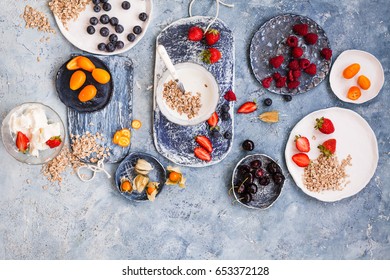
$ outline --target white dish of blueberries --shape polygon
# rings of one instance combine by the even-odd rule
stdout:
[[[144,35],[149,25],[152,11],[152,0],[130,0],[126,1],[118,0],[93,0],[80,15],[76,21],[69,20],[66,28],[59,18],[54,15],[57,24],[61,32],[68,41],[78,48],[93,54],[108,55],[116,55],[128,51],[140,41]]]
[[[262,154],[253,154],[247,156],[240,160],[233,171],[232,180],[233,193],[236,200],[241,204],[249,208],[256,209],[266,209],[272,206],[279,196],[283,187],[285,179],[281,168],[273,159],[266,155]]]

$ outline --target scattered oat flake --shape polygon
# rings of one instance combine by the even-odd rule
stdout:
[[[70,20],[76,21],[79,16],[79,14],[85,10],[87,5],[90,4],[91,0],[53,0],[48,3],[50,9],[54,14],[56,16],[60,19],[65,28],[67,28],[67,25]]]
[[[36,28],[40,31],[50,33],[55,33],[55,30],[51,28],[50,22],[49,21],[47,17],[44,13],[37,10],[28,5],[26,5],[24,10],[23,19],[24,19],[26,24],[24,28]]]
[[[264,122],[271,123],[275,123],[279,121],[279,112],[277,111],[271,111],[269,112],[265,112],[259,115],[259,119],[263,121]]]

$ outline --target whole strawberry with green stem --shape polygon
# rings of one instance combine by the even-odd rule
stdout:
[[[336,150],[336,139],[330,139],[323,142],[323,144],[318,146],[319,150],[327,157],[329,157],[335,154]]]
[[[317,118],[316,121],[315,129],[317,129],[321,132],[325,134],[330,134],[334,132],[335,130],[333,123],[330,119],[323,117],[319,118]]]
[[[220,32],[218,30],[214,29],[209,29],[205,34],[205,38],[206,44],[210,46],[215,44],[219,41],[220,37]]]
[[[201,56],[203,61],[208,64],[213,64],[220,60],[222,56],[221,52],[216,48],[209,48],[202,51]]]

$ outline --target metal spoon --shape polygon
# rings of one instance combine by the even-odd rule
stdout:
[[[179,77],[178,76],[175,68],[164,46],[162,45],[158,45],[157,50],[160,56],[164,62],[168,70],[174,79],[178,86],[179,90],[185,93],[185,91],[183,83],[179,81]]]

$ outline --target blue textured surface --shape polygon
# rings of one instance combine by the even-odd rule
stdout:
[[[51,185],[41,176],[39,167],[20,164],[6,153],[4,146],[0,144],[0,258],[5,259],[274,259],[390,259],[390,128],[390,88],[389,79],[390,63],[388,47],[390,43],[389,24],[390,7],[387,0],[370,1],[358,0],[346,1],[250,0],[236,2],[233,10],[221,6],[220,17],[232,30],[235,38],[235,89],[239,103],[256,98],[261,102],[265,95],[273,99],[272,109],[281,111],[281,121],[276,124],[266,124],[254,119],[255,115],[240,115],[235,117],[235,137],[232,150],[220,164],[200,169],[182,168],[188,179],[186,190],[168,185],[154,203],[131,203],[117,192],[113,178],[108,179],[101,172],[93,182],[84,184],[73,174],[68,173],[62,186]],[[374,54],[382,63],[386,78],[383,89],[376,98],[362,105],[355,105],[342,102],[332,93],[327,79],[311,91],[297,96],[289,103],[284,102],[280,96],[263,91],[251,71],[249,60],[249,46],[251,38],[264,22],[282,13],[294,13],[311,17],[326,31],[336,58],[343,50],[360,49]],[[355,110],[366,119],[376,133],[380,157],[378,169],[367,187],[353,197],[334,203],[320,202],[306,195],[296,187],[286,169],[283,156],[288,135],[293,126],[303,117],[313,111],[334,106]],[[65,121],[66,109],[56,94],[54,82],[56,72],[70,54],[78,51],[59,34],[49,35],[25,28],[21,17],[26,1],[0,1],[1,32],[0,51],[0,108],[1,118],[16,105],[28,101],[41,101],[55,109]],[[155,149],[152,135],[153,87],[156,36],[169,24],[187,15],[188,0],[155,1],[151,25],[141,42],[126,54],[134,63],[134,90],[133,117],[142,120],[143,128],[133,133],[131,150],[147,152],[159,158],[165,166],[171,163],[159,155]],[[239,206],[228,194],[233,169],[237,162],[247,154],[240,148],[242,141],[250,137],[256,144],[254,152],[267,154],[279,162],[287,178],[282,194],[273,206],[265,211],[255,211]],[[206,1],[196,1],[193,14],[213,15],[216,4]],[[49,14],[45,1],[28,3]],[[108,165],[108,170],[114,175],[117,164]],[[257,113],[268,109],[261,105]]]

